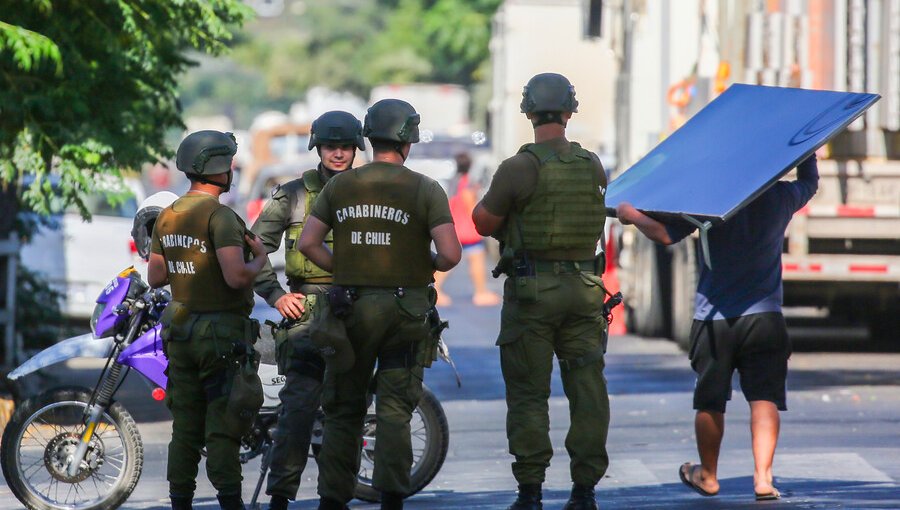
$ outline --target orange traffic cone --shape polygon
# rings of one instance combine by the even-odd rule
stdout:
[[[615,246],[611,236],[607,241],[605,249],[606,257],[606,265],[603,278],[604,284],[609,292],[613,294],[620,291],[620,283],[617,277],[615,259]],[[625,323],[625,308],[623,304],[612,309],[612,321],[609,327],[609,335],[623,335],[627,334]]]

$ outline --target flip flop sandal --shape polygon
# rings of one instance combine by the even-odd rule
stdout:
[[[777,500],[781,498],[781,494],[777,489],[773,488],[772,492],[766,493],[755,493],[755,497],[756,501],[764,501]]]
[[[688,462],[681,465],[678,470],[680,480],[687,486],[701,495],[707,497],[715,496],[718,493],[712,493],[707,491],[693,482],[693,473],[695,468],[700,466],[695,466]],[[683,468],[687,465],[687,474],[685,474],[685,470]]]

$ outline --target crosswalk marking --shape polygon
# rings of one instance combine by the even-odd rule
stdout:
[[[662,483],[656,475],[639,459],[617,459],[611,464],[603,481],[603,486],[610,487],[636,486],[657,485]]]
[[[817,479],[843,481],[879,482],[891,482],[895,481],[881,471],[875,468],[864,459],[856,453],[836,452],[827,453],[776,454],[775,463],[775,473],[777,477],[786,478]]]

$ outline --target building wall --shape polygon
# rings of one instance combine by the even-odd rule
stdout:
[[[493,75],[493,94],[489,109],[491,116],[491,133],[495,159],[500,161],[514,154],[521,145],[533,141],[531,124],[519,110],[524,85],[533,75],[544,72],[556,72],[564,75],[573,83],[579,103],[579,110],[569,123],[567,132],[569,139],[579,141],[585,148],[599,153],[612,152],[615,138],[613,110],[615,72],[617,65],[605,34],[600,38],[584,38],[585,9],[582,0],[506,0],[494,16],[492,39],[490,43]]]

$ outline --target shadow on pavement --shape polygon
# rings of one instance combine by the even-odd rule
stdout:
[[[498,347],[451,347],[451,351],[462,381],[462,386],[458,389],[451,367],[442,361],[436,362],[426,373],[426,383],[441,401],[462,400],[499,400],[505,398],[505,390],[501,372]],[[682,367],[675,366],[659,368],[665,355],[637,354],[608,354],[606,360],[605,374],[610,395],[626,395],[646,393],[668,393],[693,392],[694,374],[685,359]],[[554,370],[551,382],[551,391],[554,396],[564,395],[557,365],[554,361]]]
[[[868,370],[824,369],[819,370],[789,369],[788,376],[788,390],[806,390],[827,387],[865,386],[900,386],[900,370]]]
[[[883,484],[864,482],[795,479],[778,479],[777,484],[782,493],[782,501],[756,502],[752,493],[752,477],[739,477],[721,480],[720,494],[715,497],[701,497],[680,483],[612,489],[600,488],[597,492],[597,499],[602,509],[761,509],[775,504],[779,508],[806,509],[890,509],[900,508],[900,497],[894,484]],[[415,509],[505,509],[515,498],[513,490],[500,491],[466,492],[441,491],[427,492],[408,501],[404,508]],[[561,508],[569,497],[568,490],[544,490],[544,507],[550,509]],[[375,505],[365,505],[358,508],[375,508]],[[306,508],[301,502],[296,508]]]

